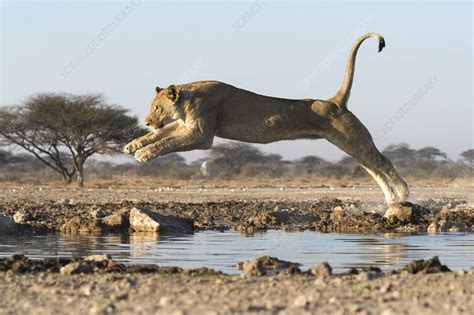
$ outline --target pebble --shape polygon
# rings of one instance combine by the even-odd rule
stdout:
[[[68,198],[62,198],[64,199],[60,199],[58,202],[58,204],[60,204],[69,205],[70,201]]]
[[[95,255],[90,255],[85,257],[84,260],[87,261],[102,262],[100,261],[112,260],[112,257],[110,255],[106,254],[97,254]]]
[[[13,217],[13,221],[18,224],[26,223],[27,222],[32,220],[33,219],[32,215],[28,212],[21,210],[15,213]]]
[[[294,299],[293,306],[298,307],[305,307],[309,302],[307,297],[303,295],[299,295],[301,296],[298,296]]]
[[[310,271],[310,273],[318,277],[328,277],[332,275],[332,269],[330,265],[326,262],[324,262],[320,264],[311,268]]]
[[[382,277],[383,274],[379,272],[374,272],[371,271],[367,272],[360,272],[356,277],[357,280],[362,281],[369,281]]]
[[[60,269],[60,273],[63,275],[84,274],[90,273],[92,271],[91,267],[87,264],[79,261],[75,262],[72,262],[64,266]]]
[[[314,281],[315,286],[319,287],[323,287],[327,286],[327,284],[324,278],[322,277],[318,277],[315,281],[315,283]]]
[[[390,292],[393,287],[390,283],[389,283],[382,285],[379,290],[381,293],[385,293]]]
[[[266,274],[266,271],[261,261],[262,260],[255,259],[253,260],[247,261],[242,264],[243,274],[243,276],[247,277],[252,276],[261,276]]]
[[[397,313],[390,309],[386,309],[384,310],[379,314],[382,315],[396,315]]]
[[[161,306],[170,306],[168,305],[172,304],[172,300],[171,297],[165,296],[163,297],[161,297],[158,303]]]
[[[91,215],[92,217],[97,219],[105,217],[107,214],[107,212],[105,210],[101,209],[96,209],[92,211],[91,210]]]

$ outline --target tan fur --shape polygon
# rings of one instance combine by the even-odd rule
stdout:
[[[168,153],[200,149],[209,149],[212,145],[214,136],[252,143],[268,143],[281,140],[325,138],[356,159],[380,185],[385,195],[386,202],[390,204],[399,199],[404,200],[408,198],[408,188],[404,180],[398,175],[391,162],[378,151],[369,132],[359,120],[348,110],[346,106],[352,84],[357,51],[362,42],[370,36],[379,39],[379,52],[384,46],[384,39],[377,33],[368,33],[357,40],[350,53],[343,84],[337,94],[329,100],[304,99],[300,100],[285,99],[259,95],[218,81],[203,81],[169,87],[165,89],[156,88],[156,94],[145,122],[152,128],[152,132],[127,144],[123,151],[127,153],[135,153],[136,161],[145,162]]]

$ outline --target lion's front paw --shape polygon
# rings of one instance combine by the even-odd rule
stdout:
[[[138,162],[143,163],[147,162],[151,160],[155,157],[153,153],[149,150],[143,149],[136,151],[134,157]]]
[[[123,151],[123,152],[127,154],[131,154],[142,148],[142,145],[139,143],[133,142],[133,141],[124,146]]]

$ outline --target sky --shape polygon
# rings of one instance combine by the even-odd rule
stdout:
[[[387,47],[379,54],[375,40],[367,40],[359,51],[349,108],[370,130],[379,149],[394,143],[407,143],[412,147],[435,146],[446,152],[455,160],[461,152],[473,147],[473,96],[472,92],[473,2],[356,2],[276,2],[265,0],[233,3],[199,2],[132,1],[110,2],[35,1],[31,2],[3,1],[1,5],[1,59],[0,106],[21,104],[28,96],[40,92],[103,93],[109,102],[126,107],[143,122],[154,95],[154,88],[203,80],[218,80],[261,94],[287,98],[331,98],[341,85],[349,48],[355,39],[366,32],[377,32],[384,35]],[[265,152],[281,154],[285,159],[293,159],[308,155],[317,155],[330,160],[337,160],[345,154],[324,140],[296,140],[257,146]],[[183,154],[189,161],[205,156],[202,150]],[[215,144],[227,141],[218,139]]]

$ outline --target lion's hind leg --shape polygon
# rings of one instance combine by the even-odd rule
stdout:
[[[384,192],[386,203],[391,204],[397,201],[397,199],[406,200],[410,194],[406,183],[397,172],[390,160],[380,153],[376,147],[369,132],[361,122],[351,113],[348,111],[338,117],[332,122],[332,126],[326,135],[326,139],[356,159],[361,166],[374,178]]]
[[[379,153],[381,161],[378,165],[379,169],[385,174],[390,181],[394,187],[400,200],[403,201],[407,200],[409,196],[409,189],[407,184],[405,181],[398,173],[390,160],[380,153]]]
[[[378,184],[382,190],[384,194],[385,200],[387,204],[392,204],[396,202],[397,198],[394,190],[390,185],[385,175],[379,171],[371,168],[362,164],[361,163],[361,167],[365,169],[369,175],[371,175]]]
[[[398,174],[390,160],[380,153],[372,143],[371,147],[365,150],[357,151],[358,150],[347,152],[354,157],[359,163],[375,180],[381,188],[384,194],[387,204],[391,204],[397,201],[402,201],[407,199],[409,194],[407,184]]]

